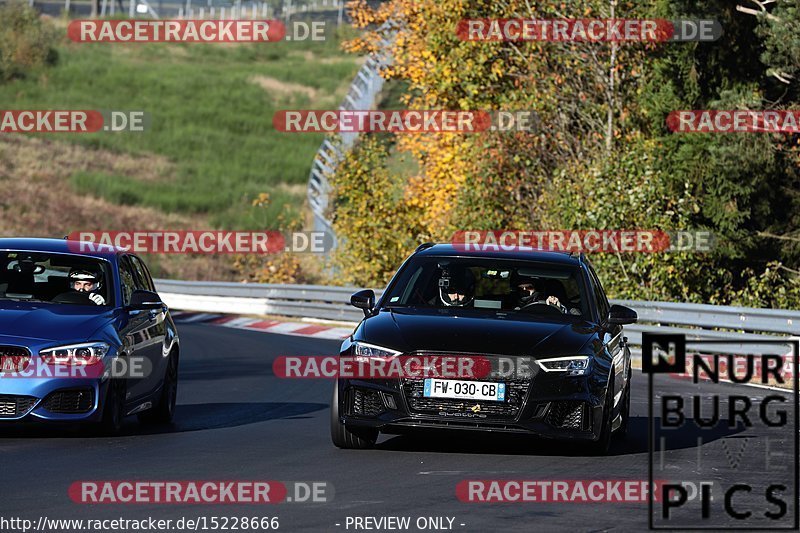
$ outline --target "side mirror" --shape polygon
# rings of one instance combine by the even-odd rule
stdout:
[[[624,306],[615,304],[611,306],[609,313],[608,322],[611,324],[617,324],[622,325],[635,323],[638,319],[638,315],[634,310]]]
[[[365,316],[369,316],[369,312],[375,307],[375,294],[373,290],[369,289],[365,289],[357,292],[352,295],[350,301],[352,306],[362,309]]]
[[[131,296],[130,302],[128,306],[129,310],[144,310],[161,309],[164,305],[157,293],[145,290],[134,290]]]

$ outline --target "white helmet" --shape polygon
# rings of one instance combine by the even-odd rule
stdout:
[[[78,281],[92,281],[95,285],[94,290],[99,290],[101,286],[101,277],[96,273],[84,268],[72,268],[70,271],[68,276],[71,284]]]

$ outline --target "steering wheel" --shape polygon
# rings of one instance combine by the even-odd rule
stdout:
[[[538,300],[540,301],[530,302],[519,308],[522,310],[538,305],[542,305],[546,306],[550,309],[557,311],[559,314],[563,314],[560,308],[556,306],[551,304],[544,300]]]
[[[89,297],[89,293],[76,291],[68,291],[59,294],[52,299],[52,302],[57,303],[84,305],[95,304]]]

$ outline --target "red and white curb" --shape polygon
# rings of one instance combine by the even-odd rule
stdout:
[[[352,334],[354,328],[328,326],[322,325],[274,320],[223,314],[184,312],[171,312],[176,323],[199,323],[232,328],[278,334],[312,337],[316,338],[341,340]]]

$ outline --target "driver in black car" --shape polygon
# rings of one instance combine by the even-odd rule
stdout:
[[[97,305],[104,305],[106,302],[105,298],[97,292],[101,287],[101,279],[98,274],[87,269],[81,268],[74,268],[70,270],[68,277],[69,279],[70,288],[74,291],[86,293],[88,298]]]

